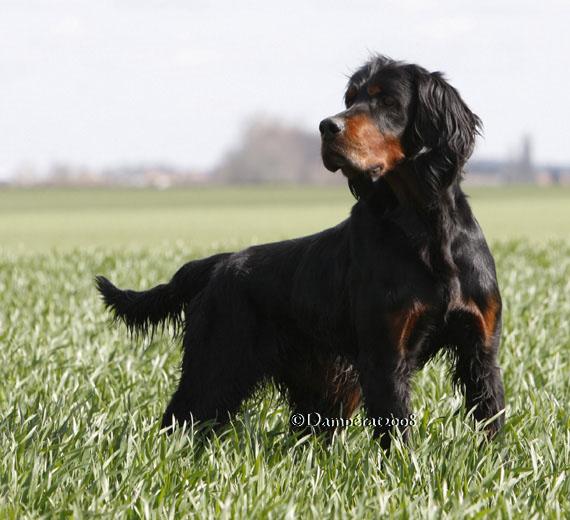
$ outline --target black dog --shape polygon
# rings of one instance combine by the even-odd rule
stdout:
[[[443,347],[452,355],[454,382],[464,390],[467,409],[473,409],[476,420],[489,420],[487,430],[491,437],[503,423],[503,386],[496,360],[501,326],[501,302],[493,259],[460,185],[462,168],[471,153],[480,122],[441,74],[379,56],[368,62],[351,77],[345,97],[346,110],[321,122],[323,164],[331,171],[342,169],[357,200],[348,219],[331,229],[307,237],[251,247],[236,253],[224,253],[185,264],[168,283],[144,292],[121,291],[101,276],[96,281],[107,306],[133,331],[148,332],[167,320],[184,326],[184,355],[180,383],[163,417],[163,426],[182,421],[215,419],[222,424],[261,383],[272,379],[285,391],[294,412],[349,418],[363,399],[369,418],[408,418],[410,377]],[[390,444],[390,421],[381,421],[375,432],[386,449]]]

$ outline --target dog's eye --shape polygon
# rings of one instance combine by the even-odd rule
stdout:
[[[385,106],[386,106],[390,107],[395,105],[396,103],[396,99],[392,96],[387,95],[381,97],[381,103]]]

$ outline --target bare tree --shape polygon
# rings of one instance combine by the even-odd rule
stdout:
[[[258,117],[251,120],[246,129],[239,147],[227,154],[215,172],[216,180],[227,183],[261,183],[265,182],[288,183],[312,183],[321,184],[339,182],[339,179],[327,172],[322,165],[320,154],[320,140],[317,134],[271,119]]]

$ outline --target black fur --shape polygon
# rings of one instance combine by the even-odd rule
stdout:
[[[210,272],[221,259],[228,256],[227,252],[188,263],[177,271],[168,284],[161,284],[147,291],[120,290],[103,276],[96,276],[96,287],[103,297],[105,305],[112,311],[115,318],[123,321],[132,334],[153,335],[157,327],[170,323],[176,331],[180,328],[183,309],[195,295],[199,293],[207,282]]]
[[[454,367],[454,381],[465,393],[467,408],[473,408],[477,421],[500,415],[486,427],[492,436],[503,423],[503,389],[497,361],[501,323],[501,303],[493,259],[460,185],[461,169],[471,153],[480,122],[440,74],[378,56],[357,71],[351,79],[351,95],[345,111],[335,116],[340,126],[362,119],[373,122],[379,136],[390,137],[405,154],[390,170],[383,163],[370,171],[354,166],[355,156],[340,145],[336,135],[323,136],[323,160],[330,169],[341,168],[358,200],[349,218],[335,227],[307,237],[251,247],[239,252],[222,254],[185,264],[169,283],[144,292],[120,291],[102,276],[96,282],[107,306],[134,331],[148,332],[164,321],[179,322],[184,313],[184,352],[180,382],[163,417],[164,426],[193,419],[226,422],[247,396],[267,380],[274,380],[289,398],[293,412],[318,412],[325,416],[350,417],[362,398],[369,417],[408,417],[410,377],[441,349],[448,351]],[[389,426],[375,428],[384,449],[390,446]],[[372,84],[382,86],[381,94],[370,94]],[[362,135],[352,127],[352,135]]]

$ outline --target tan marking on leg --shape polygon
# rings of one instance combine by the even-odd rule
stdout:
[[[489,347],[496,329],[497,317],[501,307],[499,299],[494,296],[490,296],[486,302],[485,307],[482,311],[472,299],[456,303],[451,310],[456,309],[472,314],[475,317],[479,331],[483,339],[485,346]]]
[[[409,307],[389,314],[388,320],[390,329],[391,339],[397,347],[399,351],[403,352],[408,345],[408,342],[411,336],[419,318],[425,313],[428,307],[424,304],[418,301],[414,301],[414,303]]]

